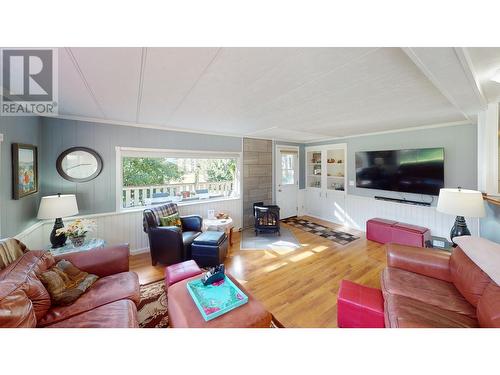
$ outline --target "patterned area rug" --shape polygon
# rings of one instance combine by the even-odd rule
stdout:
[[[300,229],[314,234],[330,240],[342,245],[345,245],[359,238],[359,237],[353,235],[345,232],[335,230],[310,221],[304,219],[300,219],[296,217],[281,220],[285,223]]]
[[[140,302],[138,308],[138,312],[139,328],[164,328],[168,327],[168,317],[167,310],[168,306],[164,280],[160,280],[143,285],[140,286]]]

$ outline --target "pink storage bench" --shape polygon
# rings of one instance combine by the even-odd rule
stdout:
[[[393,243],[412,246],[425,247],[426,242],[430,241],[431,235],[429,229],[424,227],[378,218],[374,218],[367,221],[366,226],[366,235],[368,240],[378,242],[383,244],[392,242]]]

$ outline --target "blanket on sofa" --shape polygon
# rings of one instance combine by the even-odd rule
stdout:
[[[455,237],[454,241],[474,263],[484,271],[496,284],[500,285],[500,244],[498,244],[483,238],[472,236],[462,236],[460,237]]]
[[[12,238],[7,238],[9,239],[4,239],[0,240],[0,270],[4,269],[10,264],[23,255],[27,250],[25,245],[16,239]]]

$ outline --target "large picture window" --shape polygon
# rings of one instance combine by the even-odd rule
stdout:
[[[122,151],[119,159],[121,163],[121,180],[120,203],[121,209],[161,204],[169,202],[174,202],[179,204],[192,203],[214,199],[239,198],[238,170],[238,154],[193,154],[186,152],[154,152],[145,150],[141,151]]]

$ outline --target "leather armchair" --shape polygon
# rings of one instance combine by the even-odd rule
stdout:
[[[194,239],[200,235],[202,231],[202,217],[195,215],[185,216],[181,217],[182,228],[171,226],[164,227],[160,226],[160,218],[179,212],[178,211],[177,205],[172,203],[160,206],[149,208],[144,210],[143,225],[144,230],[148,235],[153,267],[158,264],[170,265],[191,259],[191,245]]]

